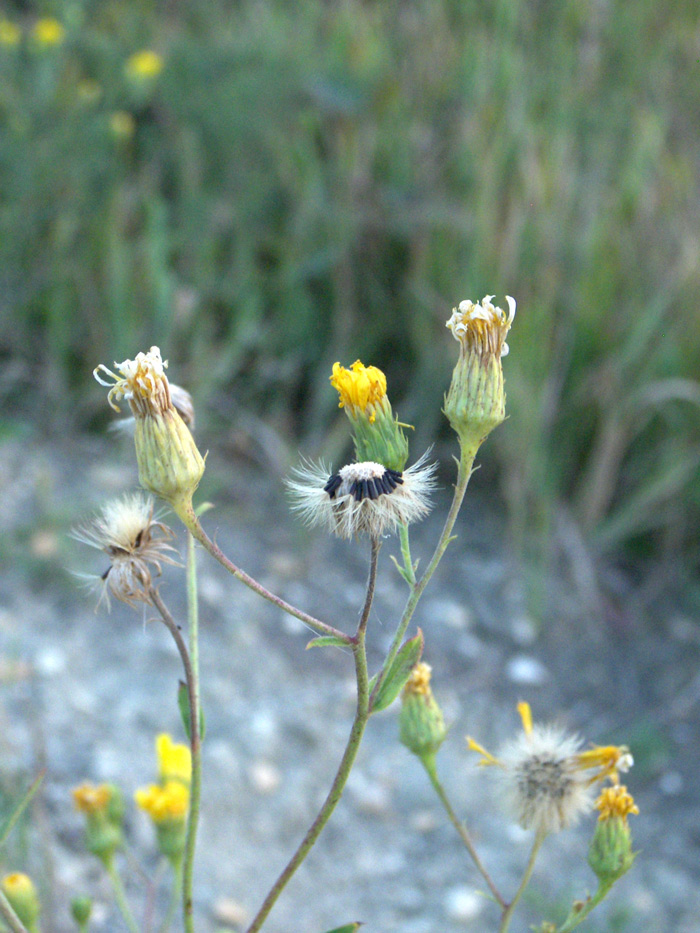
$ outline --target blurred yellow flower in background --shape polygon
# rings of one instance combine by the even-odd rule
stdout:
[[[116,138],[124,140],[130,139],[134,135],[136,123],[133,116],[127,111],[120,110],[111,114],[109,121],[109,126],[112,133]]]
[[[65,28],[59,21],[53,18],[42,18],[35,23],[32,32],[32,37],[39,45],[46,46],[54,46],[59,45],[64,41],[65,35]]]
[[[161,56],[153,50],[147,49],[133,54],[127,61],[126,66],[126,72],[129,77],[136,80],[148,80],[156,78],[161,72],[164,66],[164,62]]]
[[[0,45],[5,46],[15,46],[19,44],[22,34],[21,30],[17,25],[10,21],[5,19],[0,19]]]

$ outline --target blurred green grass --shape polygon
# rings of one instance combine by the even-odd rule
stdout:
[[[700,56],[696,0],[679,0],[670,7],[655,0],[502,0],[492,3],[452,0],[171,2],[164,7],[142,0],[9,4],[5,17],[23,29],[19,43],[0,43],[0,393],[6,423],[28,412],[53,427],[95,425],[105,410],[103,395],[91,384],[91,369],[159,343],[176,380],[192,388],[212,427],[223,431],[245,411],[258,415],[284,438],[317,449],[337,412],[327,379],[332,363],[360,358],[386,369],[393,403],[423,444],[444,428],[439,410],[456,351],[443,324],[458,300],[508,292],[519,301],[506,367],[509,419],[484,449],[485,478],[501,485],[518,551],[549,551],[558,522],[569,522],[594,557],[660,561],[670,571],[692,568],[700,556],[699,278]],[[128,75],[128,57],[147,47],[162,55],[164,70],[151,78]],[[31,34],[40,16],[57,16],[66,30],[63,42],[41,46]]]

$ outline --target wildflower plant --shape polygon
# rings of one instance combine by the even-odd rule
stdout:
[[[99,578],[100,603],[113,596],[133,608],[142,606],[157,613],[177,645],[185,677],[176,694],[188,743],[180,743],[164,732],[156,738],[157,781],[136,789],[133,800],[154,826],[155,844],[171,876],[171,900],[162,928],[167,930],[179,908],[186,933],[196,929],[193,907],[195,856],[201,796],[204,719],[201,707],[198,650],[199,632],[195,543],[257,595],[303,622],[315,635],[307,647],[341,646],[351,655],[356,679],[356,705],[347,743],[326,797],[309,828],[247,927],[247,933],[261,931],[280,895],[323,831],[342,795],[370,718],[402,696],[398,738],[420,762],[499,912],[498,930],[506,933],[546,837],[565,830],[597,809],[600,814],[590,847],[589,863],[600,883],[597,894],[575,905],[561,926],[546,922],[542,928],[564,933],[581,923],[634,861],[627,816],[638,811],[632,797],[618,779],[633,763],[627,747],[592,746],[556,727],[534,723],[528,703],[519,703],[522,731],[494,754],[470,737],[468,743],[485,769],[498,776],[499,795],[521,827],[533,833],[532,851],[515,894],[507,898],[481,858],[465,822],[457,814],[438,775],[438,753],[449,736],[440,705],[431,688],[431,667],[422,660],[424,633],[408,633],[416,607],[449,544],[480,445],[505,417],[503,362],[516,302],[507,297],[508,313],[492,304],[492,295],[478,303],[463,301],[446,322],[459,344],[459,357],[445,396],[444,411],[458,438],[460,453],[452,501],[432,553],[420,574],[411,552],[410,526],[431,511],[436,468],[427,451],[412,457],[406,428],[392,412],[384,372],[357,359],[348,369],[336,362],[329,380],[350,423],[355,455],[351,461],[333,466],[302,459],[286,482],[292,508],[310,528],[319,528],[369,552],[367,586],[357,624],[350,630],[316,617],[280,598],[238,566],[207,533],[201,519],[206,507],[193,502],[206,462],[193,437],[194,411],[188,392],[168,382],[167,365],[156,345],[110,368],[98,364],[94,378],[108,388],[107,403],[119,413],[126,402],[131,415],[140,482],[147,494],[133,493],[104,506],[94,520],[76,529],[75,538],[103,553],[109,564]],[[85,782],[73,791],[75,807],[85,818],[86,847],[99,859],[112,881],[116,902],[130,931],[140,930],[120,875],[120,852],[124,843],[124,794],[112,784],[93,785]],[[400,557],[393,562],[407,585],[406,599],[384,659],[375,671],[369,669],[366,640],[371,618],[380,549],[386,537],[398,535]],[[179,565],[174,532],[156,511],[155,497],[164,500],[185,527],[187,540],[185,567],[188,613],[186,632],[174,618],[161,593],[160,576],[163,564]],[[19,919],[6,885],[0,889],[0,912],[13,930],[32,930]],[[89,924],[91,901],[81,896],[74,901],[73,916],[81,931]],[[130,62],[145,77],[156,77],[155,59],[143,58]]]

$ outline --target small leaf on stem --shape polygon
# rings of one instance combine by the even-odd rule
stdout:
[[[417,635],[405,642],[398,652],[387,673],[386,677],[375,698],[372,708],[372,712],[378,712],[388,707],[396,698],[408,679],[414,666],[420,659],[423,651],[424,641],[422,632],[419,628]]]

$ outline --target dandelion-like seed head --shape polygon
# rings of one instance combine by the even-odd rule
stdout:
[[[359,533],[377,537],[394,530],[398,525],[411,523],[424,517],[430,509],[430,494],[434,487],[435,464],[427,464],[425,455],[407,470],[399,472],[372,461],[348,464],[335,473],[330,474],[323,464],[305,463],[294,471],[294,478],[287,482],[293,501],[293,507],[311,527],[319,525],[342,538],[350,538]]]
[[[506,296],[508,307],[508,313],[492,304],[493,295],[486,295],[479,304],[469,300],[464,300],[454,309],[446,325],[460,344],[463,352],[475,351],[482,356],[493,356],[500,358],[508,354],[509,349],[505,340],[514,318],[516,309],[516,301],[510,296]]]
[[[533,724],[529,703],[518,703],[518,709],[523,725],[522,733],[504,746],[496,757],[473,739],[467,738],[469,748],[481,755],[480,765],[500,768],[504,796],[522,827],[542,833],[557,832],[575,823],[581,815],[591,810],[593,803],[593,784],[608,778],[617,782],[617,772],[632,765],[632,759],[627,747],[595,747],[581,753],[582,740],[554,726]]]
[[[102,598],[111,595],[131,606],[139,602],[150,602],[154,576],[160,576],[163,564],[178,564],[171,555],[176,552],[170,543],[174,534],[165,524],[154,517],[154,504],[152,498],[136,493],[107,503],[93,521],[76,529],[72,535],[78,540],[102,551],[110,558],[110,565],[101,578],[103,582]]]

